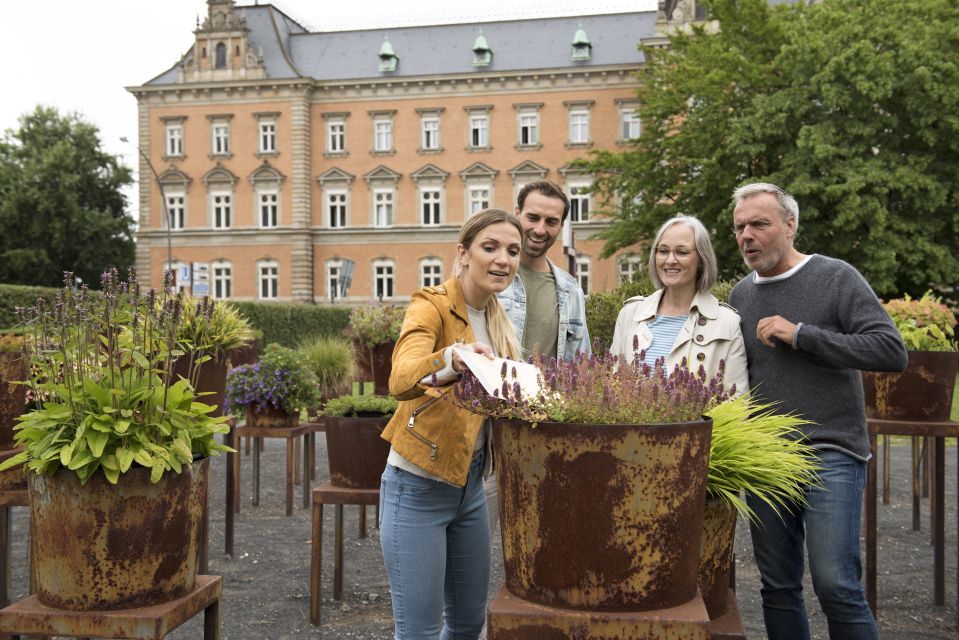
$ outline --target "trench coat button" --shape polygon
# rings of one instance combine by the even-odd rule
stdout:
[[[703,352],[699,352],[697,355],[697,359],[699,362],[703,362],[706,358],[706,354]]]
[[[699,326],[703,326],[707,324],[707,322],[706,318],[702,317],[700,317],[698,321]]]
[[[700,334],[695,337],[696,342],[701,343],[703,342],[704,338],[702,334]]]

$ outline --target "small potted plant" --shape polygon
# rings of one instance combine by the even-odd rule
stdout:
[[[374,393],[380,395],[389,395],[388,383],[391,371],[392,355],[395,343],[399,336],[405,312],[405,308],[378,304],[354,308],[350,315],[349,329],[358,347],[360,370],[364,373],[369,372],[367,379],[372,379],[374,384]]]
[[[296,425],[301,411],[314,406],[317,398],[317,380],[306,364],[303,355],[291,348],[274,343],[267,346],[258,362],[234,368],[227,376],[226,399],[228,411],[245,411],[247,427],[287,427]]]
[[[74,287],[71,273],[52,302],[17,310],[30,338],[31,377],[28,384],[35,408],[20,416],[15,439],[25,450],[0,465],[0,471],[25,462],[28,473],[37,596],[44,605],[62,609],[95,610],[148,606],[184,596],[194,588],[199,546],[199,531],[208,487],[209,457],[227,449],[216,441],[216,434],[227,433],[226,418],[212,416],[214,408],[200,399],[187,378],[173,379],[174,360],[185,352],[178,339],[183,317],[183,298],[165,286],[163,291],[142,291],[134,273],[124,282],[113,268],[102,275],[99,295]],[[64,544],[64,532],[71,532],[69,544]]]
[[[28,387],[20,382],[27,380],[29,373],[29,361],[26,341],[22,335],[4,334],[0,336],[0,463],[22,451],[22,447],[14,446],[14,430],[15,418],[24,413],[26,407]],[[0,490],[25,489],[26,481],[22,467],[16,467],[0,474]]]
[[[369,489],[378,488],[380,476],[385,468],[390,446],[380,435],[397,407],[397,400],[388,396],[366,395],[346,395],[329,400],[324,407],[324,417],[331,482],[335,486]]]
[[[187,352],[178,358],[174,366],[174,376],[190,377],[191,384],[198,392],[206,394],[205,402],[216,406],[215,415],[223,415],[227,372],[232,354],[252,343],[254,336],[252,328],[246,319],[234,306],[227,302],[214,300],[208,297],[196,298],[183,295],[183,315],[177,339]],[[200,366],[195,366],[201,358]]]
[[[927,291],[920,299],[914,299],[907,295],[884,304],[901,335],[909,353],[907,369],[901,373],[886,373],[864,372],[863,378],[867,415],[873,418],[907,420],[949,420],[951,413],[953,394],[959,360],[955,335],[956,317],[940,298]]]
[[[318,398],[317,405],[311,409],[315,415],[329,399],[350,393],[357,374],[356,358],[353,344],[348,340],[338,337],[319,336],[303,343],[299,348],[305,359],[307,365],[316,377],[318,384]]]

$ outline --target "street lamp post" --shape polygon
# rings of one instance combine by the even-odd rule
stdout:
[[[155,179],[158,186],[166,224],[167,254],[167,258],[166,269],[173,269],[172,252],[172,236],[171,232],[172,226],[172,222],[162,183],[157,172],[149,158],[138,145],[130,141],[127,137],[123,136],[119,140],[130,144],[136,148],[140,156],[146,163]]]

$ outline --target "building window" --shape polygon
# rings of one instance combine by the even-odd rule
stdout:
[[[376,190],[374,193],[374,226],[379,227],[388,227],[393,225],[394,217],[394,192],[391,190]]]
[[[228,228],[232,226],[232,192],[211,192],[212,221],[214,228]]]
[[[440,224],[441,216],[441,191],[437,189],[425,189],[421,191],[421,202],[422,224],[427,225],[436,225]]]
[[[346,151],[345,140],[345,119],[330,119],[327,123],[327,153],[342,153]]]
[[[629,282],[633,280],[635,276],[642,272],[642,259],[640,256],[629,254],[620,257],[618,262],[620,282]]]
[[[484,148],[489,146],[489,116],[485,113],[480,114],[474,114],[469,117],[470,127],[470,146],[474,148]]]
[[[168,124],[166,127],[166,155],[177,157],[183,156],[183,142],[184,130],[182,124]]]
[[[272,120],[261,120],[259,123],[259,152],[266,154],[276,153],[276,121]]]
[[[490,190],[489,186],[478,186],[469,188],[469,214],[471,215],[490,207]]]
[[[215,49],[215,69],[225,69],[227,65],[226,57],[227,53],[226,45],[221,42],[216,44]]]
[[[587,295],[590,293],[590,258],[585,256],[580,256],[576,258],[576,278],[584,294]]]
[[[374,152],[389,152],[393,150],[393,126],[392,118],[388,117],[377,117],[374,121]]]
[[[521,146],[533,146],[539,144],[539,114],[536,112],[527,112],[519,112],[519,137],[518,144]]]
[[[213,287],[212,294],[214,298],[221,299],[229,299],[232,295],[232,266],[230,262],[221,261],[212,263],[212,273]]]
[[[260,227],[276,227],[278,224],[278,209],[279,195],[277,191],[262,191],[258,192],[258,219]]]
[[[331,302],[340,297],[340,278],[342,271],[342,262],[338,260],[331,260],[326,263],[327,278],[326,279],[328,296]]]
[[[437,286],[441,284],[442,280],[442,263],[439,259],[432,258],[424,259],[420,264],[420,279],[422,287]]]
[[[621,140],[625,141],[635,139],[640,137],[641,130],[639,114],[634,108],[623,108],[620,113],[620,120],[621,124],[620,131]]]
[[[571,222],[587,222],[589,218],[590,206],[590,195],[588,192],[588,186],[584,185],[571,185],[569,191],[570,209],[570,213],[569,217]]]
[[[165,195],[167,210],[168,220],[171,230],[179,230],[184,228],[186,215],[185,208],[186,199],[184,193],[180,191],[166,191]]]
[[[440,121],[438,117],[434,116],[430,116],[421,118],[422,135],[421,138],[421,145],[423,150],[438,150],[440,147]]]
[[[329,227],[334,228],[345,227],[347,218],[347,193],[344,191],[330,191],[327,196],[327,218]]]
[[[570,144],[586,144],[590,142],[589,129],[589,112],[585,110],[578,110],[576,111],[571,111],[569,116],[570,128]]]
[[[373,263],[373,287],[374,295],[381,300],[386,299],[391,299],[394,294],[394,265],[392,261],[380,260]]]
[[[266,300],[278,298],[278,264],[274,261],[268,262],[262,262],[258,263],[258,281],[259,285],[258,289],[259,295],[259,299]]]
[[[215,122],[212,126],[212,155],[225,155],[230,153],[230,125],[226,122]]]

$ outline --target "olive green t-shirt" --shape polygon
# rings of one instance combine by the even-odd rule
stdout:
[[[526,315],[523,333],[523,354],[524,358],[533,353],[534,345],[538,344],[540,353],[549,358],[556,358],[559,320],[558,315],[558,304],[555,280],[552,272],[536,272],[520,264],[518,275],[521,279],[526,295]]]

